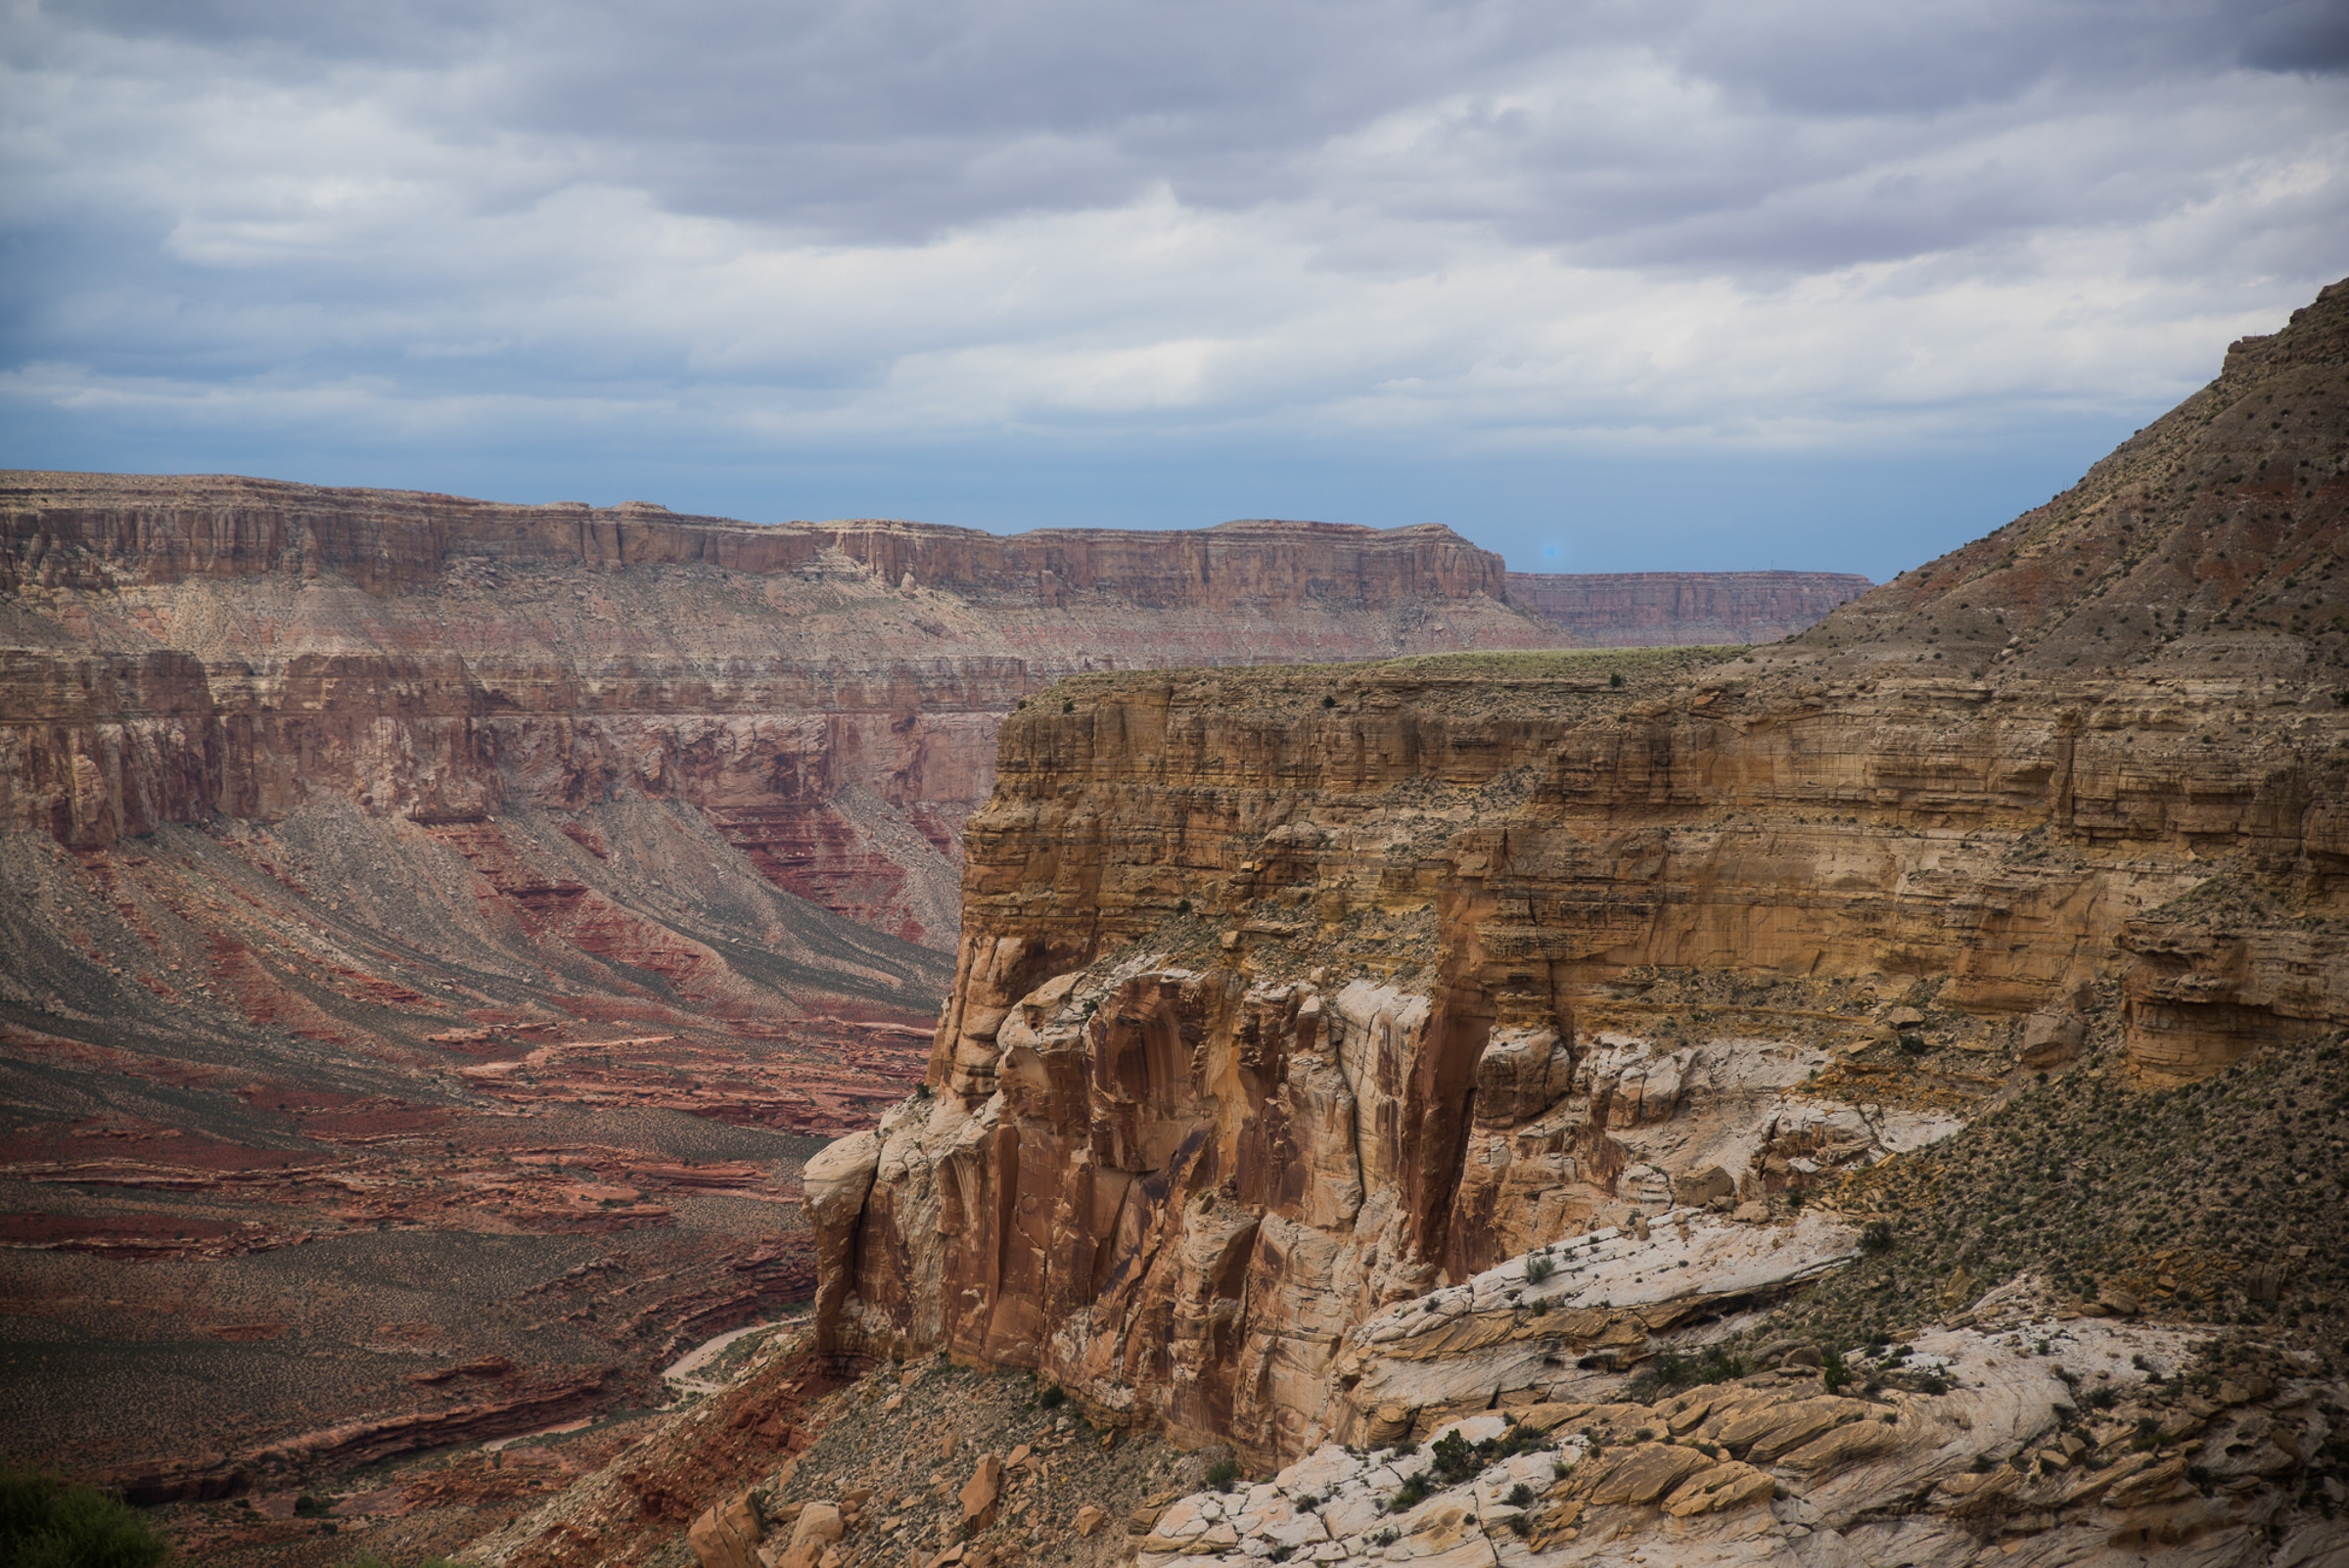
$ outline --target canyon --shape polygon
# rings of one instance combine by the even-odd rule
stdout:
[[[991,790],[998,725],[1057,679],[1091,669],[1366,658],[1599,640],[1513,603],[1505,565],[1448,530],[1249,521],[1192,532],[1047,531],[1005,537],[901,522],[750,525],[650,507],[523,506],[239,479],[8,473],[0,484],[0,1060],[8,1445],[21,1457],[62,1452],[141,1499],[207,1496],[284,1473],[497,1436],[664,1397],[653,1370],[684,1345],[808,1296],[815,1276],[799,1169],[824,1138],[864,1127],[920,1082],[958,930],[963,817]],[[1717,634],[1726,622],[1677,623],[1669,585],[1631,596],[1641,635]],[[1740,600],[1749,617],[1800,614],[1808,588],[1773,581]]]
[[[921,1090],[805,1168],[821,1282],[813,1348],[848,1369],[944,1355],[1064,1388],[1094,1425],[1220,1446],[1277,1488],[1154,1525],[1143,1556],[1568,1561],[1678,1538],[1686,1519],[1779,1499],[1709,1534],[1702,1561],[1962,1561],[2128,1549],[2159,1561],[2328,1562],[2341,1554],[2349,1072],[2349,285],[2333,285],[2279,333],[2234,345],[2219,377],[2041,509],[1739,657],[1555,652],[1409,658],[1346,668],[1076,674],[1004,724],[991,795],[968,821],[957,970]],[[1792,1378],[1854,1359],[1908,1339],[1944,1370],[1760,1452],[1629,1390],[1640,1372],[1712,1345],[1742,1355],[1773,1312],[1816,1325]],[[1694,1429],[1617,1495],[1567,1453],[1498,1484],[1559,1506],[1468,1496],[1509,1433],[1592,1418],[1584,1453]],[[1344,1531],[1296,1499],[1405,1487],[1448,1434],[1487,1454],[1378,1541],[1373,1506]],[[2193,1414],[2070,1439],[2079,1381],[2117,1359],[2140,1406],[2187,1388]],[[1959,1209],[1921,1173],[1964,1170],[1999,1128],[2004,1183],[2071,1176],[2018,1230],[1994,1179]],[[2199,1130],[2159,1156],[2207,1185],[2175,1194],[2118,1181],[2174,1105]],[[2142,1482],[2031,1489],[1978,1481],[2160,1453]],[[2034,1394],[1995,1372],[2003,1353],[2067,1339],[2096,1349]],[[2218,1409],[2256,1404],[2259,1434],[2282,1431],[2303,1422],[2246,1470],[2260,1437],[2201,1436]],[[2258,1394],[2212,1402],[2230,1360],[2259,1363]],[[1867,1441],[1796,1452],[1853,1418]],[[1391,1444],[1407,1461],[1370,1478],[1362,1453]]]
[[[563,1324],[580,1348],[535,1362],[438,1346],[418,1385],[475,1431],[479,1364],[512,1386],[496,1403],[552,1411],[679,1311],[637,1297],[661,1241],[813,1281],[813,1316],[737,1382],[466,1548],[514,1568],[679,1560],[712,1568],[1149,1562],[2324,1563],[2349,1556],[2349,284],[2245,341],[2215,379],[2055,498],[1776,641],[1739,651],[1569,640],[1497,563],[1440,530],[1229,524],[1109,582],[1065,544],[864,524],[772,533],[634,510],[478,519],[452,567],[427,498],[418,521],[309,532],[259,523],[90,524],[56,561],[30,526],[13,535],[41,648],[130,646],[137,605],[195,579],[251,594],[222,634],[253,642],[272,598],[487,594],[626,624],[628,671],[576,685],[477,670],[370,687],[380,714],[342,727],[202,657],[209,707],[138,708],[91,674],[37,676],[45,715],[10,743],[24,895],[10,918],[55,956],[26,966],[27,1076],[122,1072],[51,973],[225,991],[182,954],[203,920],[167,908],[237,865],[273,989],[317,931],[369,962],[293,965],[323,1036],[412,1009],[392,1047],[253,1033],[278,1063],[332,1061],[311,1101],[169,1081],[176,1098],[369,1118],[427,1084],[530,1141],[446,1139],[422,1213],[503,1215],[514,1232],[594,1249],[513,1340]],[[844,611],[790,669],[877,672],[784,700],[721,586],[836,592],[909,645],[916,615],[1001,637],[988,754],[894,751],[902,654],[876,647],[860,668]],[[738,693],[868,715],[810,744],[822,780],[776,766]],[[52,1123],[34,1176],[70,1168],[65,1136],[158,1163],[196,1113]],[[591,1131],[647,1117],[669,1136],[803,1137],[760,1152],[601,1145]],[[330,789],[275,794],[267,758],[307,747]],[[1584,607],[1619,630],[1649,613],[1634,590],[1593,589]],[[770,1209],[766,1227],[692,1218],[695,1198]],[[1208,614],[1226,603],[1273,606],[1249,643]],[[650,641],[691,626],[693,692]],[[74,575],[130,560],[156,581],[95,588]],[[770,633],[816,638],[817,600]]]

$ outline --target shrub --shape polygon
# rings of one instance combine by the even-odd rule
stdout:
[[[1879,1254],[1890,1250],[1894,1243],[1894,1234],[1890,1222],[1878,1220],[1869,1222],[1863,1229],[1860,1245],[1863,1253]]]
[[[1206,1476],[1207,1484],[1217,1492],[1227,1494],[1233,1490],[1240,1473],[1239,1462],[1233,1458],[1225,1458],[1216,1462],[1209,1467]]]
[[[1698,1358],[1668,1351],[1657,1354],[1631,1381],[1631,1397],[1640,1403],[1650,1403],[1661,1395],[1691,1387],[1734,1380],[1746,1375],[1752,1368],[1746,1359],[1714,1345]]]
[[[1534,1501],[1534,1494],[1529,1484],[1521,1482],[1511,1488],[1506,1499],[1511,1505],[1521,1508],[1529,1506]]]
[[[1839,1351],[1829,1350],[1823,1355],[1822,1381],[1828,1393],[1839,1393],[1853,1381],[1853,1374],[1844,1357]]]
[[[1551,1276],[1555,1268],[1555,1263],[1545,1254],[1537,1253],[1528,1257],[1525,1267],[1525,1276],[1528,1282],[1534,1284],[1542,1283]]]
[[[110,1494],[46,1475],[0,1466],[0,1561],[21,1568],[150,1568],[169,1555],[167,1543],[133,1509]]]
[[[1048,1384],[1037,1395],[1037,1405],[1046,1409],[1056,1408],[1065,1403],[1067,1397],[1065,1391],[1060,1386]]]
[[[1454,1429],[1436,1441],[1431,1450],[1434,1471],[1447,1483],[1455,1483],[1466,1479],[1482,1470],[1477,1454],[1458,1430]]]

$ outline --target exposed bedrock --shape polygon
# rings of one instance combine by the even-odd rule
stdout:
[[[864,1356],[934,1349],[1046,1370],[1099,1412],[1285,1459],[1348,1429],[1330,1401],[1343,1336],[1376,1311],[1561,1236],[1684,1207],[1764,1199],[1804,1170],[1914,1146],[1958,1125],[1860,1113],[1799,1087],[1839,1042],[1895,1030],[1882,1006],[1785,1012],[1745,1037],[1669,1038],[1627,981],[1660,968],[1902,994],[1925,982],[1937,1009],[2018,1038],[2033,1018],[2065,1017],[2093,988],[2158,960],[2145,913],[2195,887],[2215,852],[2292,863],[2317,880],[2336,873],[2313,795],[2340,721],[2321,712],[2301,762],[2246,775],[2232,759],[2106,721],[2146,700],[2128,685],[2023,685],[1997,696],[1886,680],[1848,704],[1771,714],[1731,675],[1652,697],[1370,670],[1086,678],[1006,725],[994,796],[970,824],[959,973],[933,1054],[930,1090],[836,1155],[870,1191],[825,1229],[829,1348]],[[2225,1008],[2156,979],[2132,979],[2134,1061],[2151,1079],[2208,1070],[2260,1040],[2337,1022],[2345,993],[2304,963],[2260,991],[2250,958]],[[1666,1318],[1550,1331],[1572,1360],[1612,1346],[1635,1358]]]

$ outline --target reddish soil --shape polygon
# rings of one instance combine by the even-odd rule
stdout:
[[[758,877],[684,879],[674,863],[734,853],[695,820],[638,803],[550,818],[512,812],[496,823],[414,825],[329,807],[272,830],[165,828],[145,840],[72,853],[20,835],[0,842],[0,941],[18,950],[0,998],[0,1452],[53,1460],[155,1498],[306,1485],[401,1453],[446,1448],[661,1399],[656,1369],[687,1346],[808,1294],[813,1268],[799,1206],[799,1164],[822,1139],[869,1123],[921,1078],[944,958],[805,906]],[[582,868],[575,879],[523,874],[553,847]]]

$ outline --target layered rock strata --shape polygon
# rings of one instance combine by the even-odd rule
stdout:
[[[1420,661],[1362,669],[1075,677],[1004,727],[993,793],[967,827],[962,947],[924,1092],[810,1166],[827,1350],[848,1358],[945,1349],[1064,1381],[1096,1416],[1225,1441],[1267,1465],[1352,1430],[1323,1391],[1358,1375],[1342,1349],[1376,1314],[1539,1245],[1605,1226],[1649,1232],[1676,1204],[1722,1205],[1757,1224],[1837,1157],[1870,1160],[1954,1129],[1968,1102],[2081,1049],[2083,1010],[2125,991],[2124,1071],[2155,1086],[2349,1024],[2340,930],[2349,719],[2334,691],[2349,644],[2349,581],[2332,578],[2349,494],[2349,288],[2333,288],[2276,338],[2236,346],[2223,377],[2044,510],[1844,608],[1799,638],[1714,669],[1608,654]],[[1853,1051],[1942,1053],[1912,1128],[1811,1068]],[[1557,1350],[1636,1361],[1659,1327],[1625,1317]]]
[[[0,822],[82,848],[218,815],[270,822],[320,797],[347,797],[374,813],[427,822],[479,822],[511,806],[569,810],[625,790],[693,806],[777,885],[909,940],[950,939],[956,828],[988,787],[996,717],[1022,697],[1072,669],[1353,657],[1416,649],[1543,646],[1568,635],[1507,604],[1502,563],[1446,530],[1245,522],[1199,532],[1044,531],[1012,538],[899,522],[758,527],[648,508],[513,507],[426,494],[328,489],[251,480],[11,474],[0,499]]]
[[[1508,574],[1509,599],[1596,646],[1736,645],[1773,642],[1807,628],[1874,586],[1865,576],[1770,571],[1737,573]]]

